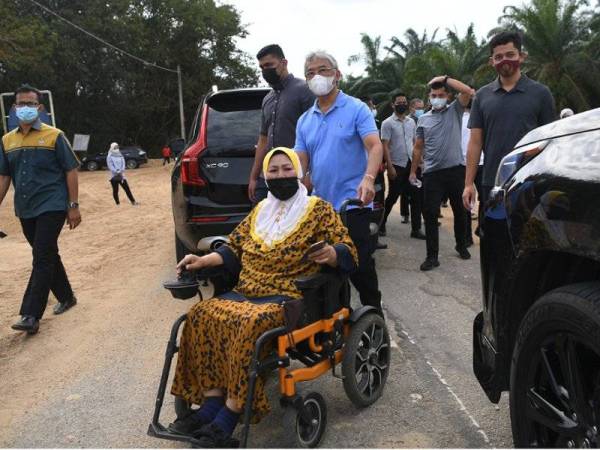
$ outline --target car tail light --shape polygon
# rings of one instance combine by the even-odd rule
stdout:
[[[226,216],[207,216],[203,217],[192,217],[190,220],[191,222],[200,223],[225,222],[230,218]]]
[[[207,143],[206,130],[207,126],[208,106],[204,105],[201,116],[200,123],[200,130],[198,138],[184,153],[181,160],[181,177],[183,185],[189,185],[202,187],[207,185],[206,180],[200,175],[198,160],[200,154],[206,149]]]

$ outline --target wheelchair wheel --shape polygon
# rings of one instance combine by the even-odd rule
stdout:
[[[310,392],[304,397],[303,403],[308,417],[302,417],[301,413],[290,406],[284,415],[284,429],[289,430],[288,436],[291,437],[293,432],[297,446],[301,448],[314,448],[318,446],[323,436],[327,422],[327,409],[325,401],[319,393],[315,392]],[[287,442],[285,446],[290,447],[294,442]]]
[[[390,357],[390,339],[384,319],[380,316],[372,313],[362,317],[352,327],[346,342],[342,364],[343,383],[345,392],[352,403],[359,408],[370,406],[381,397],[388,376]]]

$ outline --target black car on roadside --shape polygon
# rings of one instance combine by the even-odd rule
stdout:
[[[473,364],[475,375],[491,401],[497,404],[503,391],[510,391],[510,410],[513,438],[515,447],[598,447],[600,423],[600,108],[540,127],[528,133],[502,161],[482,220],[481,261],[483,296],[483,310],[474,320]]]
[[[255,147],[260,127],[262,99],[270,90],[266,88],[250,88],[217,91],[209,93],[202,99],[195,116],[186,148],[177,160],[172,173],[172,205],[175,227],[176,259],[180,260],[187,253],[205,253],[211,251],[226,242],[228,234],[239,224],[252,208],[247,192],[250,173],[254,160]]]
[[[147,152],[140,147],[136,146],[126,146],[119,149],[125,159],[126,167],[128,169],[137,169],[139,166],[148,162]],[[81,159],[81,164],[84,169],[91,171],[102,169],[107,167],[106,160],[107,156],[107,152],[105,151],[92,155],[87,155]]]

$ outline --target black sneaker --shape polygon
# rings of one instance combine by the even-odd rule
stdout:
[[[461,259],[466,260],[470,259],[471,257],[470,253],[469,252],[466,247],[464,248],[463,248],[456,246],[455,249],[458,253]]]
[[[195,433],[190,441],[193,448],[239,448],[239,440],[233,438],[225,432],[213,422],[202,427]]]
[[[169,431],[185,435],[192,435],[200,430],[206,424],[194,411],[188,415],[183,418],[177,418],[174,422],[169,424],[168,427]]]
[[[422,231],[418,230],[416,231],[412,231],[410,235],[411,238],[413,238],[421,240],[425,240],[426,238],[426,236]]]
[[[468,248],[474,245],[474,243],[473,239],[468,239],[466,243],[466,247]]]
[[[65,312],[77,304],[77,300],[75,296],[73,296],[71,300],[66,302],[60,302],[54,306],[53,312],[55,315],[59,315]]]
[[[429,257],[421,264],[420,269],[422,271],[429,271],[437,267],[439,267],[440,264],[437,258],[431,257]]]
[[[386,229],[384,227],[380,227],[379,231],[378,232],[379,236],[381,237],[385,237],[386,235]]]
[[[20,331],[25,331],[29,334],[36,334],[39,329],[39,320],[32,316],[25,316],[27,315],[21,317],[19,321],[11,326],[12,329]]]

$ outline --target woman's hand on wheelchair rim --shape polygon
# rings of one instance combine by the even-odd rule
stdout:
[[[180,275],[183,270],[196,271],[201,269],[207,265],[203,259],[205,257],[196,256],[198,255],[188,254],[178,263],[176,268],[177,272],[177,275]]]
[[[337,254],[334,247],[328,244],[321,249],[314,252],[310,254],[308,258],[313,261],[319,264],[326,264],[332,267],[337,267]]]

